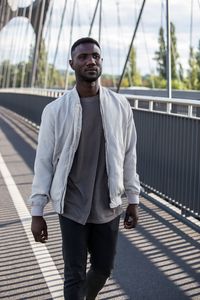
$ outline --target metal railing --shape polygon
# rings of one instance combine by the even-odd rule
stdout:
[[[200,118],[200,100],[178,99],[171,99],[164,97],[141,96],[137,95],[123,94],[129,101],[132,107],[135,109],[161,112],[169,114],[182,115],[192,118]],[[62,96],[66,92],[63,90],[50,89],[30,88],[9,88],[5,89],[0,89],[0,93],[11,93],[24,94],[37,95],[55,98]]]
[[[125,95],[129,101],[132,107],[138,136],[137,148],[138,158],[138,172],[143,186],[147,191],[151,191],[157,194],[171,203],[179,207],[184,215],[188,213],[200,219],[200,161],[199,157],[200,145],[200,101],[196,100],[166,99],[167,98],[132,95]],[[23,115],[37,124],[39,124],[42,111],[45,105],[54,99],[62,95],[65,91],[55,90],[29,89],[8,89],[4,90],[0,90],[0,104],[1,104]]]
[[[138,138],[137,146],[138,164],[138,172],[142,183],[145,188],[157,194],[171,203],[177,206],[181,209],[183,215],[189,213],[195,217],[200,217],[200,161],[199,157],[200,141],[200,119],[187,117],[173,114],[166,114],[155,112],[151,112],[143,110],[134,110],[134,117],[136,125]]]
[[[167,114],[175,115],[186,116],[190,118],[200,118],[200,101],[196,100],[178,99],[171,99],[163,97],[151,97],[132,95],[125,95],[134,109],[145,110],[147,110],[151,112],[157,112]]]

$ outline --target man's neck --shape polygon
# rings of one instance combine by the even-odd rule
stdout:
[[[81,85],[78,81],[76,84],[76,88],[78,92],[80,97],[91,97],[97,95],[99,91],[99,84],[96,80],[96,82],[90,82],[92,83],[88,82],[81,82]]]

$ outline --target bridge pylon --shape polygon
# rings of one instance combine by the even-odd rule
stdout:
[[[1,1],[0,2],[0,31],[3,29],[10,20],[16,17],[20,17],[22,16],[28,18],[34,30],[36,36],[36,40],[34,48],[33,60],[32,69],[32,76],[29,84],[32,88],[33,87],[35,82],[38,56],[40,50],[42,38],[42,33],[46,17],[47,12],[51,1],[54,1],[52,0],[36,0],[26,7],[18,7],[17,9],[13,9],[10,4],[8,0],[3,0]],[[30,11],[31,9],[31,13],[30,15]]]

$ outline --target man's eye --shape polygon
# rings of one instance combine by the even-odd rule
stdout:
[[[100,58],[101,57],[97,54],[93,54],[93,58],[99,60]]]
[[[83,54],[78,57],[83,60],[86,59],[87,55],[85,54]]]

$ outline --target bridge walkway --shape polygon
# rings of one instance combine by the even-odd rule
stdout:
[[[24,118],[2,107],[0,111],[1,126],[0,141],[1,160],[0,165],[1,172],[0,183],[1,194],[0,201],[0,275],[0,299],[63,299],[62,292],[63,266],[61,247],[61,239],[57,215],[53,211],[50,204],[46,210],[46,218],[49,229],[49,241],[44,245],[39,245],[33,241],[30,231],[30,207],[25,203],[30,193],[33,174],[33,167],[37,142],[38,129],[29,124]],[[175,212],[171,212],[157,201],[141,198],[141,203],[139,211],[140,217],[139,225],[136,229],[129,231],[124,230],[121,221],[115,266],[112,276],[100,294],[100,299],[123,300],[127,299],[138,300],[146,299],[153,300],[171,300],[200,299],[200,248],[199,229],[186,221]]]

